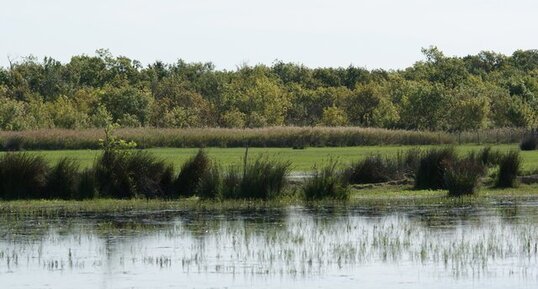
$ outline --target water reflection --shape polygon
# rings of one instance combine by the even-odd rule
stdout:
[[[0,219],[0,280],[9,288],[37,287],[64,288],[208,288],[240,287],[276,288],[284,285],[290,287],[335,287],[355,288],[359,283],[369,287],[390,288],[447,288],[472,285],[476,288],[502,288],[508,286],[520,288],[534,288],[538,283],[538,204],[531,200],[524,202],[508,202],[491,205],[469,205],[457,207],[428,206],[416,207],[364,207],[356,206],[292,207],[281,209],[242,210],[221,212],[164,211],[151,213],[137,212],[121,214],[47,218],[6,215]]]

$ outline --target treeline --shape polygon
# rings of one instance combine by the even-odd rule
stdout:
[[[425,59],[406,69],[394,71],[372,70],[351,66],[344,68],[309,68],[302,65],[277,61],[272,65],[243,66],[232,71],[218,70],[210,63],[187,63],[181,60],[170,65],[159,61],[144,67],[137,61],[121,56],[113,56],[108,50],[98,50],[94,56],[84,55],[75,56],[66,64],[48,57],[41,60],[31,57],[12,62],[8,67],[0,68],[0,130],[22,130],[46,128],[61,128],[72,129],[104,127],[111,123],[117,123],[124,127],[194,128],[205,127],[250,128],[272,126],[353,126],[421,130],[441,130],[454,132],[488,128],[513,127],[535,127],[538,119],[538,50],[516,51],[510,56],[487,51],[464,57],[448,57],[436,48],[423,49]]]

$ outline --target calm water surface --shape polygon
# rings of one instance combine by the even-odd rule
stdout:
[[[331,207],[311,209],[302,207],[216,213],[164,211],[149,213],[139,212],[105,215],[88,215],[65,218],[46,218],[3,215],[0,221],[0,288],[272,288],[538,288],[538,201],[506,202],[485,206],[470,206],[447,208],[437,206],[376,208],[368,207]]]

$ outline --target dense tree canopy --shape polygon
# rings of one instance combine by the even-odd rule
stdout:
[[[98,50],[95,55],[74,55],[68,63],[62,63],[49,57],[39,60],[34,57],[28,57],[11,63],[9,67],[0,67],[0,130],[19,130],[43,128],[71,128],[102,127],[108,123],[115,122],[122,126],[185,127],[255,127],[288,125],[301,126],[353,126],[456,131],[496,127],[536,127],[538,119],[538,50],[519,50],[508,56],[488,51],[464,57],[448,57],[435,47],[423,49],[424,59],[406,69],[393,71],[371,70],[352,66],[344,68],[308,68],[303,65],[276,61],[273,65],[242,66],[233,71],[217,70],[212,63],[187,63],[181,60],[171,65],[158,61],[145,67],[139,62],[123,56],[114,56],[107,50]]]

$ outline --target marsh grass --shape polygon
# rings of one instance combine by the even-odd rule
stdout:
[[[345,175],[349,183],[357,184],[376,183],[380,183],[403,178],[404,176],[404,171],[397,158],[392,158],[384,157],[379,154],[375,155],[369,156],[359,161],[352,163],[350,167],[346,170]]]
[[[75,160],[67,158],[61,158],[51,169],[47,177],[46,184],[43,197],[50,199],[62,199],[67,200],[76,198],[78,186],[78,182],[80,181],[80,166]]]
[[[343,173],[338,170],[338,161],[331,159],[322,169],[314,168],[314,175],[305,181],[302,190],[304,199],[308,201],[313,201],[325,199],[344,200],[348,200],[350,196],[350,189]]]
[[[415,189],[444,189],[446,188],[444,176],[447,165],[453,162],[456,158],[455,148],[451,147],[446,147],[444,148],[427,150],[420,160],[418,168],[415,175]]]
[[[83,170],[80,174],[80,178],[77,185],[76,193],[73,197],[73,199],[78,200],[87,200],[95,198],[99,196],[97,189],[98,186],[95,174],[95,170],[92,168],[88,168]]]
[[[520,155],[518,151],[512,151],[505,154],[500,160],[499,169],[496,182],[496,186],[501,188],[518,187],[517,177],[521,170],[521,166],[522,160]]]
[[[0,199],[22,199],[41,198],[46,186],[47,176],[49,169],[47,162],[40,156],[32,155],[25,153],[8,153],[0,156]]]
[[[182,166],[178,176],[175,181],[175,189],[178,195],[184,197],[190,197],[195,195],[199,193],[199,189],[203,178],[208,174],[211,167],[211,161],[207,155],[204,150],[200,149],[197,154],[193,157],[187,160]]]
[[[519,145],[521,150],[523,151],[527,151],[536,150],[537,148],[538,142],[538,138],[533,134],[528,134],[522,138]]]
[[[167,129],[157,128],[129,128],[120,129],[116,131],[118,138],[136,142],[140,148],[163,147],[243,147],[246,142],[252,147],[319,147],[381,145],[422,145],[455,143],[454,138],[447,133],[381,129],[375,128],[341,127],[337,128],[327,127],[268,127],[264,128],[244,129],[209,128]],[[98,140],[104,138],[104,131],[97,129],[74,130],[58,129],[39,130],[15,132],[7,131],[0,132],[0,143],[17,139],[21,146],[28,150],[89,149],[99,149]]]
[[[472,195],[476,193],[480,184],[480,178],[486,173],[486,166],[481,162],[469,157],[466,158],[453,160],[445,165],[445,172],[444,174],[445,186],[448,191],[449,196],[455,196]]]
[[[244,166],[242,172],[238,167],[234,166],[230,167],[224,175],[223,181],[222,198],[227,199],[256,199],[269,200],[281,196],[285,188],[286,182],[286,178],[289,172],[291,163],[289,161],[271,160],[266,157],[260,156],[252,162],[247,162]]]
[[[130,152],[129,151],[106,151],[97,160],[95,166],[95,173],[99,194],[104,197],[122,198],[145,197],[149,198],[156,197],[168,197],[171,193],[172,181],[171,176],[173,168],[162,160],[158,159],[150,153],[143,151],[136,151]]]

